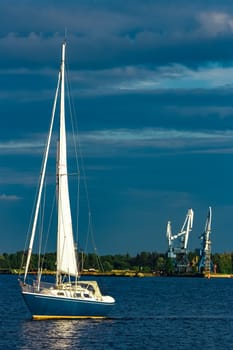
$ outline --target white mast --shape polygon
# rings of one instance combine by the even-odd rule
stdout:
[[[58,223],[57,246],[57,284],[59,281],[59,277],[62,273],[74,276],[78,276],[78,272],[74,245],[72,223],[70,206],[69,191],[68,186],[67,163],[66,137],[65,118],[65,99],[64,95],[65,65],[65,43],[63,43],[62,48],[61,77],[61,90],[60,113],[60,135],[58,157],[57,177],[58,185]]]

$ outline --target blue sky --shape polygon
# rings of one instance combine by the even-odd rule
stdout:
[[[30,218],[41,160],[41,152],[46,139],[60,58],[60,47],[67,27],[68,46],[67,50],[70,75],[78,116],[80,138],[83,150],[92,212],[95,241],[100,254],[135,253],[143,251],[166,252],[168,245],[165,234],[167,221],[171,220],[174,233],[181,228],[188,208],[194,209],[194,226],[190,235],[189,248],[193,250],[200,247],[199,237],[204,228],[208,207],[212,206],[213,218],[211,239],[213,252],[233,251],[233,88],[233,1],[214,1],[161,0],[155,1],[123,0],[26,1],[2,0],[0,6],[0,75],[1,117],[0,140],[0,214],[1,236],[0,252],[13,252],[23,249]]]

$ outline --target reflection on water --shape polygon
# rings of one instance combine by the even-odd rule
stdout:
[[[77,349],[83,349],[84,340],[87,336],[87,332],[89,332],[95,327],[95,334],[99,332],[96,328],[105,320],[63,320],[54,320],[34,321],[30,320],[23,323],[22,328],[22,336],[24,341],[20,348],[21,349],[38,348],[38,346],[48,349],[70,349],[74,347]],[[38,328],[41,335],[44,335],[38,340]]]

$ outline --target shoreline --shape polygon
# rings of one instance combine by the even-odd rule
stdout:
[[[198,278],[233,278],[233,274],[219,273],[188,273],[172,274],[168,275],[166,274],[162,274],[158,272],[143,272],[132,270],[114,270],[106,272],[94,271],[90,271],[88,270],[81,273],[80,272],[80,276],[91,276],[96,277],[94,276],[105,277],[136,277],[140,278],[147,277],[175,277]],[[15,269],[0,269],[0,274],[22,275],[25,272]],[[41,274],[46,275],[55,275],[55,271],[50,271],[46,270]],[[31,275],[37,275],[37,271],[32,271],[28,273]]]

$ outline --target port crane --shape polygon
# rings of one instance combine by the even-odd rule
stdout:
[[[168,240],[169,249],[168,250],[168,258],[169,258],[173,259],[175,267],[178,273],[179,272],[187,272],[188,264],[188,260],[187,256],[188,250],[187,251],[189,235],[192,229],[193,225],[193,221],[194,213],[192,209],[189,209],[186,215],[186,217],[182,227],[180,231],[176,234],[172,235],[171,221],[168,221],[167,226],[166,236]]]
[[[199,268],[199,272],[210,273],[212,269],[211,252],[211,244],[210,235],[211,231],[212,215],[212,209],[213,208],[209,207],[204,231],[202,235],[200,237],[201,241],[200,260],[198,270]]]

